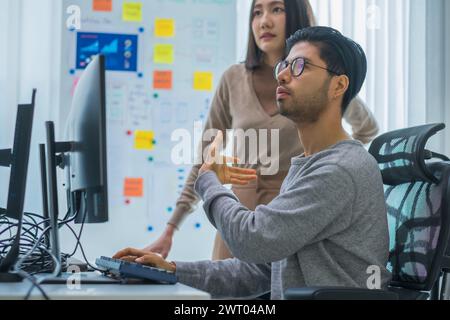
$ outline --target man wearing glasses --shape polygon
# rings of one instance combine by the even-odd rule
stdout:
[[[180,282],[208,292],[215,298],[247,298],[259,296],[270,291],[272,299],[282,299],[285,291],[290,288],[317,286],[339,286],[367,288],[369,268],[378,267],[380,288],[386,288],[391,274],[386,270],[389,248],[387,216],[381,175],[376,162],[359,142],[352,140],[342,127],[341,119],[349,103],[359,92],[366,76],[367,64],[364,52],[359,45],[333,29],[325,27],[313,27],[300,30],[287,40],[287,58],[276,65],[275,73],[278,83],[277,100],[280,113],[294,122],[305,150],[304,154],[292,159],[292,166],[282,186],[280,195],[269,204],[250,211],[241,204],[231,191],[221,186],[231,179],[247,181],[255,175],[249,171],[236,173],[231,167],[208,160],[201,168],[195,189],[204,201],[204,209],[209,219],[219,232],[236,258],[223,261],[181,262],[168,262],[157,255],[130,248],[121,251],[114,257],[129,259],[175,272]],[[220,150],[215,150],[222,138],[219,133],[212,145],[212,154],[218,154]]]

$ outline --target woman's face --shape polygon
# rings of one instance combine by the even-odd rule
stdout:
[[[252,30],[256,43],[260,50],[267,54],[283,54],[285,46],[286,22],[286,17],[284,0],[256,0],[253,11]]]

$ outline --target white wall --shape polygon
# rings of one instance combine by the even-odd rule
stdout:
[[[58,118],[59,67],[60,47],[59,35],[60,29],[60,6],[59,1],[49,0],[0,0],[0,39],[2,46],[0,53],[0,112],[0,148],[11,148],[14,134],[14,127],[18,104],[31,102],[32,89],[37,88],[37,92],[31,148],[24,211],[42,213],[42,208],[38,151],[38,144],[44,142],[45,138],[44,122],[48,120],[54,120]],[[5,207],[7,195],[10,170],[6,168],[0,168],[0,206]]]
[[[9,43],[9,50],[0,50],[0,77],[0,149],[7,149],[12,147],[13,136],[14,132],[14,119],[16,114],[15,107],[17,100],[16,100],[18,84],[17,86],[18,73],[16,68],[17,64],[17,51],[18,45],[14,40],[14,34],[7,32],[0,32],[0,43],[4,44]],[[12,12],[17,12],[19,1],[8,1],[1,4],[3,7],[0,11],[0,30],[8,30],[17,28],[18,24],[18,17]],[[0,206],[6,206],[7,193],[8,187],[8,183],[0,183]],[[0,168],[0,181],[9,181],[9,169],[5,168]]]
[[[249,0],[237,0],[237,18],[238,22],[237,31],[238,29],[237,38],[237,61],[240,62],[244,61],[246,56],[246,50],[249,32],[249,21],[248,21],[250,13],[251,1]]]
[[[445,74],[445,90],[446,94],[444,102],[444,109],[445,111],[444,120],[448,127],[447,128],[445,136],[444,149],[445,154],[450,155],[450,88],[450,39],[450,1],[445,1],[444,11],[443,9],[444,14],[445,26],[444,25],[445,30],[444,39],[446,39],[444,56],[445,58],[444,66]]]

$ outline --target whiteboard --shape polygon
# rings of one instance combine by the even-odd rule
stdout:
[[[97,225],[86,225],[81,239],[89,259],[102,255],[110,255],[125,246],[141,247],[149,244],[161,234],[175,207],[175,203],[190,169],[190,165],[175,165],[171,159],[171,151],[177,142],[170,140],[173,130],[183,128],[193,133],[195,121],[206,120],[211,101],[222,74],[231,65],[236,62],[236,0],[148,0],[144,1],[102,0],[64,0],[61,64],[61,102],[60,123],[64,124],[69,111],[72,94],[78,80],[93,54],[102,53],[106,55],[107,69],[106,77],[109,222]],[[173,249],[169,258],[183,260],[210,259],[215,231],[208,222],[200,204],[198,208],[185,222],[175,237]],[[76,30],[65,25],[68,17],[67,8],[74,5],[80,9],[80,29]],[[66,230],[62,234],[62,247],[68,251],[74,244],[73,236]],[[193,141],[192,146],[193,151],[199,141]]]

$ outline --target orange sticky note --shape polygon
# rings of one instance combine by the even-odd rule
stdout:
[[[153,88],[156,89],[164,89],[168,90],[172,89],[172,71],[154,71],[153,84]]]
[[[98,11],[111,12],[112,10],[112,0],[93,0],[93,11]]]
[[[143,178],[127,178],[125,179],[124,188],[124,196],[127,197],[142,197],[143,195]]]

